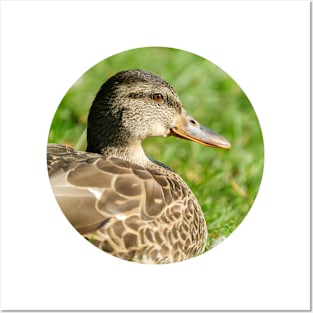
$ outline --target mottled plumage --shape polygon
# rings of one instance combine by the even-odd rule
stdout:
[[[207,229],[204,217],[196,198],[180,176],[164,165],[147,157],[141,146],[141,141],[152,136],[164,136],[173,135],[198,142],[205,145],[229,149],[230,145],[227,140],[210,130],[205,128],[192,118],[186,114],[176,93],[172,87],[157,75],[139,70],[119,72],[104,84],[96,96],[89,113],[87,137],[88,145],[87,152],[76,151],[63,145],[48,144],[48,167],[51,185],[59,205],[65,215],[78,232],[99,248],[115,256],[128,260],[144,263],[169,263],[185,260],[203,252],[207,238]]]

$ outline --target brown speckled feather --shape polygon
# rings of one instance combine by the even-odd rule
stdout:
[[[202,252],[206,241],[206,225],[198,203],[189,189],[178,175],[161,166],[157,165],[152,169],[148,170],[132,163],[115,158],[107,159],[97,154],[75,151],[67,146],[50,144],[48,148],[48,166],[52,188],[58,203],[63,212],[74,227],[94,244],[105,251],[124,259],[147,263],[165,263],[181,261],[189,258]]]

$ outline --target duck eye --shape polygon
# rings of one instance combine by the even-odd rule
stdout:
[[[157,94],[153,94],[152,99],[158,103],[162,103],[161,102],[163,99],[163,95],[159,93],[155,93]]]

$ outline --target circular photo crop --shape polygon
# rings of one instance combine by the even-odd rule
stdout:
[[[231,77],[213,63],[195,54],[177,49],[158,47],[148,47],[126,51],[110,57],[95,65],[80,77],[66,93],[55,114],[50,128],[47,151],[48,172],[52,190],[60,209],[81,238],[112,256],[129,261],[141,263],[163,264],[184,261],[205,253],[225,240],[241,223],[249,211],[256,197],[262,178],[264,159],[264,149],[261,129],[255,112],[245,93]]]

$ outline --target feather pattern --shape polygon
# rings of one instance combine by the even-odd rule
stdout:
[[[201,253],[205,247],[206,239],[206,224],[200,206],[190,190],[180,177],[173,172],[157,164],[148,170],[140,166],[117,158],[106,159],[97,154],[84,152],[78,152],[69,147],[62,145],[48,144],[48,163],[51,185],[57,201],[63,212],[73,226],[92,243],[105,251],[123,259],[148,263],[167,263],[181,261]]]

